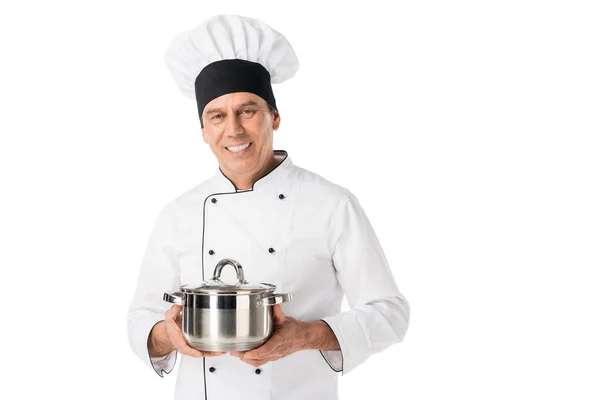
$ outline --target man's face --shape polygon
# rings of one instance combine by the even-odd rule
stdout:
[[[218,160],[220,166],[223,171],[238,174],[257,173],[273,160],[273,131],[278,129],[280,121],[279,113],[276,111],[270,112],[267,102],[257,95],[246,92],[238,92],[226,94],[214,99],[205,106],[202,116],[204,127],[202,131],[203,140],[207,143]],[[236,146],[251,144],[240,152]]]

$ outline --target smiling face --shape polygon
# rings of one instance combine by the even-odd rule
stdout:
[[[274,162],[273,143],[273,131],[278,129],[280,122],[279,113],[275,110],[271,111],[267,102],[257,95],[246,92],[238,92],[223,95],[210,101],[205,107],[202,114],[203,124],[202,133],[203,139],[210,147],[213,153],[217,157],[221,170],[238,186],[236,181],[245,182],[253,179],[257,179],[265,173]]]

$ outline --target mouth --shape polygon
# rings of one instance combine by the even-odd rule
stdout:
[[[248,147],[249,149],[253,143],[249,142],[247,143],[235,146],[231,146],[225,147],[230,153],[237,154],[241,154],[247,151]]]

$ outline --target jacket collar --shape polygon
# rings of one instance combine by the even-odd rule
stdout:
[[[277,164],[274,169],[254,182],[250,191],[276,190],[282,186],[290,180],[294,165],[286,150],[274,150],[274,154]],[[225,176],[219,166],[212,179],[216,182],[218,192],[227,193],[236,192],[235,186],[231,180],[226,176]],[[246,192],[243,189],[240,193]]]

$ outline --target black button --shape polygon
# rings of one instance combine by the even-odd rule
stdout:
[[[268,248],[270,249],[268,250],[270,253],[274,253],[276,251],[272,248]]]
[[[280,194],[279,197],[279,199],[282,199],[286,197],[282,194]]]
[[[214,367],[210,367],[209,370],[209,372],[214,373],[216,370],[216,368]]]
[[[214,251],[213,250],[209,250],[208,254],[209,252],[209,255],[213,255],[214,253]]]
[[[261,372],[261,369],[256,369],[255,372],[257,375],[261,374],[262,370]]]
[[[217,201],[217,199],[216,198],[212,198],[211,201],[212,203],[216,203]]]

